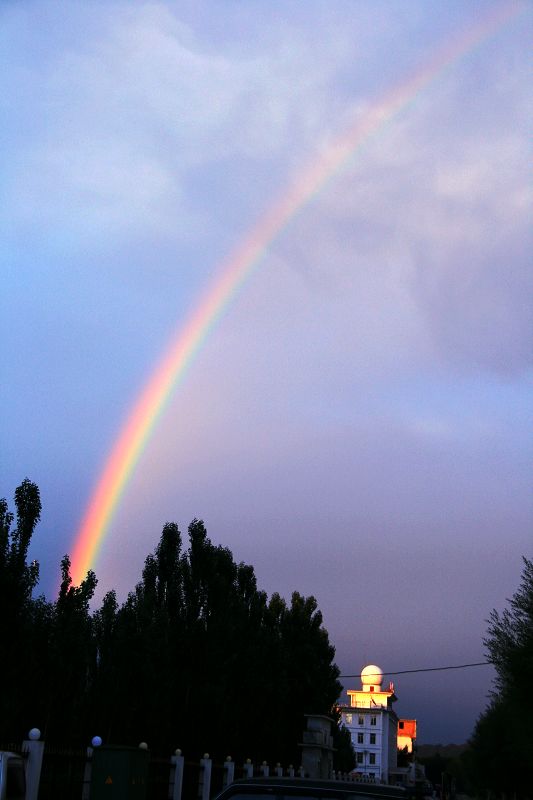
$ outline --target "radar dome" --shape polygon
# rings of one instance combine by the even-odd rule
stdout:
[[[368,685],[381,686],[383,679],[383,671],[377,666],[372,664],[367,666],[363,669],[361,673],[361,677],[362,685],[364,686]]]

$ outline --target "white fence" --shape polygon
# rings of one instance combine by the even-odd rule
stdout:
[[[207,752],[197,763],[186,762],[183,752],[178,749],[168,760],[156,759],[160,773],[160,797],[164,792],[168,782],[167,800],[183,800],[185,782],[187,786],[186,796],[188,800],[208,800],[221,789],[232,783],[236,777],[250,778],[259,776],[268,777],[304,777],[309,776],[303,766],[295,768],[292,764],[285,768],[279,763],[271,767],[266,761],[254,765],[250,759],[238,765],[228,756],[223,765],[214,764]],[[26,800],[38,800],[42,765],[45,746],[37,729],[32,729],[22,745],[21,751],[25,761],[26,785],[27,783]],[[87,748],[85,759],[85,767],[78,761],[83,772],[83,781],[78,796],[82,800],[89,800],[91,792],[91,779],[93,768],[93,755],[96,749],[102,746],[101,737],[93,737],[91,748]],[[358,782],[368,781],[368,776],[331,771],[327,777],[332,780],[340,780]],[[138,747],[143,750],[148,750],[148,745],[143,742]],[[186,769],[190,770],[187,781],[184,780]],[[83,754],[79,754],[78,758],[84,758]],[[215,772],[217,780],[212,780]],[[190,782],[192,774],[195,780]]]
[[[236,777],[250,778],[259,776],[268,777],[307,777],[303,766],[296,768],[292,765],[284,767],[279,763],[272,766],[265,761],[255,765],[250,759],[238,764],[228,756],[222,767],[223,772],[222,785],[220,787],[220,773],[221,765],[216,765],[218,781],[213,782],[213,761],[207,752],[194,766],[190,761],[186,764],[184,754],[178,748],[168,761],[168,800],[182,800],[184,788],[184,777],[186,768],[195,767],[194,771],[198,775],[196,787],[192,788],[189,779],[187,796],[189,800],[194,794],[195,800],[209,800],[220,789],[232,783]],[[21,750],[25,763],[26,785],[26,800],[38,800],[42,765],[45,752],[45,744],[40,738],[39,729],[31,729],[28,738],[22,744]],[[93,737],[92,746],[87,748],[85,766],[83,773],[83,781],[80,794],[80,800],[89,800],[91,789],[91,781],[93,754],[96,749],[102,745],[102,740],[98,737]],[[354,780],[349,775],[333,772],[331,779]],[[147,743],[142,743],[138,746],[144,750],[148,749]]]

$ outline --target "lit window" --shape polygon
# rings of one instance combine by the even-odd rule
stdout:
[[[371,735],[370,733],[370,744],[376,744],[376,734],[372,733]]]
[[[358,724],[360,725],[364,725],[364,718],[361,714],[358,718]]]
[[[363,733],[358,733],[357,738],[357,743],[359,744],[363,744],[364,742],[364,737]]]
[[[374,765],[376,762],[376,757],[375,753],[370,753],[369,756],[369,764]]]
[[[363,753],[359,752],[361,753],[357,753],[357,762],[358,764],[362,764],[363,762]]]
[[[349,725],[352,724],[352,714],[350,713],[346,713],[345,716],[345,723]]]
[[[371,716],[370,720],[370,724],[373,726],[376,726],[376,716]]]

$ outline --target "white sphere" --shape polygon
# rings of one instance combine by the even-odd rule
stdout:
[[[362,670],[361,675],[361,681],[363,685],[381,685],[383,681],[383,672],[377,665],[372,664],[367,666]]]
[[[140,743],[139,744],[139,749],[146,750],[148,750],[148,745],[146,742],[142,742]]]
[[[91,741],[91,744],[93,748],[100,747],[102,744],[102,738],[99,736],[94,736]]]
[[[37,728],[32,728],[29,732],[28,736],[31,741],[36,741],[40,739],[41,733],[39,729]]]

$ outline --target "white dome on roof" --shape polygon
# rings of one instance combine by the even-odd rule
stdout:
[[[361,675],[362,686],[368,685],[381,686],[383,679],[383,671],[377,666],[372,664],[367,666],[362,670]]]

